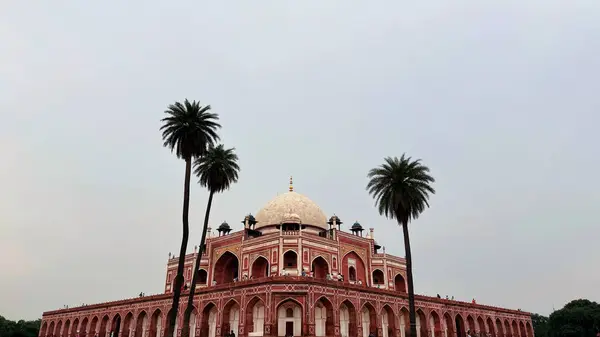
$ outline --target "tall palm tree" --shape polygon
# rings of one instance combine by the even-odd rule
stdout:
[[[388,157],[384,159],[384,164],[369,171],[368,176],[370,180],[367,186],[367,190],[374,198],[380,214],[390,219],[395,219],[403,229],[406,265],[409,303],[410,337],[416,337],[416,318],[412,269],[412,261],[408,225],[411,221],[417,219],[424,210],[429,207],[429,194],[436,194],[431,184],[436,181],[429,173],[429,168],[421,164],[420,160],[413,160],[404,154],[399,158]]]
[[[190,320],[197,281],[197,272],[205,247],[205,243],[210,213],[214,194],[222,192],[228,189],[232,184],[237,182],[240,168],[237,162],[239,157],[235,154],[235,148],[226,149],[221,143],[220,145],[210,147],[204,156],[198,158],[194,163],[195,169],[194,173],[199,179],[199,184],[209,190],[209,196],[205,216],[203,229],[199,247],[200,247],[195,264],[191,287],[189,294],[187,307],[185,311],[182,332],[182,337],[189,337]]]
[[[164,114],[168,115],[161,120],[163,124],[160,128],[165,147],[169,148],[179,158],[185,161],[184,193],[182,218],[183,226],[183,232],[176,277],[173,292],[172,308],[169,314],[169,324],[166,337],[173,337],[179,301],[184,280],[184,264],[189,235],[189,208],[190,184],[192,159],[204,156],[210,146],[220,139],[216,131],[222,126],[218,122],[218,115],[210,112],[210,105],[202,106],[199,102],[186,100],[182,103],[176,102],[168,106]]]

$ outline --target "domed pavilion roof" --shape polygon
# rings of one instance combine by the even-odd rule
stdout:
[[[256,229],[272,225],[278,225],[291,217],[298,219],[305,225],[310,225],[326,229],[328,228],[327,221],[327,217],[317,204],[307,197],[294,191],[290,180],[290,191],[279,195],[267,203],[256,215],[257,224]]]

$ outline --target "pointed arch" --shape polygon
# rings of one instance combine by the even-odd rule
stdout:
[[[486,319],[486,323],[489,333],[492,337],[497,337],[496,332],[495,324],[491,317],[488,316]]]
[[[129,337],[131,333],[133,325],[133,314],[130,310],[125,316],[124,320],[123,320],[121,329],[123,337]]]
[[[254,278],[259,278],[268,277],[270,274],[269,262],[267,258],[261,255],[258,255],[252,262],[250,270],[251,271],[250,276]]]
[[[409,309],[405,306],[401,306],[398,315],[399,324],[401,332],[402,331],[404,331],[404,336],[410,336],[410,320]]]
[[[315,336],[319,337],[324,336],[332,336],[335,334],[334,309],[332,302],[327,296],[323,295],[316,300],[314,304],[315,330]]]
[[[62,320],[59,320],[56,326],[55,336],[62,337],[62,332],[63,324]]]
[[[210,301],[205,303],[202,310],[201,317],[200,328],[201,326],[200,333],[200,337],[213,337],[216,335],[217,319],[218,311],[217,307],[215,303]]]
[[[78,328],[79,332],[79,337],[86,337],[88,333],[88,328],[89,318],[87,317],[83,317],[81,320]]]
[[[475,334],[476,329],[475,322],[474,318],[470,315],[472,314],[467,314],[467,331],[470,331],[472,335],[474,332]]]
[[[367,284],[367,280],[366,265],[364,261],[354,250],[349,250],[351,251],[346,252],[342,258],[342,272],[344,279],[352,283],[359,282]]]
[[[48,325],[47,321],[44,321],[41,327],[39,336],[42,337],[46,337],[47,329],[48,329]]]
[[[390,305],[386,303],[382,307],[381,313],[380,314],[383,337],[400,337],[396,335],[396,323],[397,321],[396,314]]]
[[[197,283],[200,285],[208,285],[208,273],[205,267],[203,268],[199,268],[197,271]]]
[[[122,321],[121,316],[119,313],[117,313],[112,317],[110,329],[108,332],[112,332],[114,333],[113,336],[119,336],[119,335],[121,328]]]
[[[456,336],[455,331],[455,321],[448,312],[443,313],[444,325],[444,329],[446,332],[445,336]]]
[[[506,335],[512,335],[511,326],[508,319],[504,319],[504,331]]]
[[[91,336],[95,336],[95,335],[98,331],[99,327],[99,323],[100,319],[98,316],[93,316],[90,323],[90,327],[88,335]]]
[[[240,261],[237,255],[233,253],[229,250],[227,250],[221,254],[216,261],[213,266],[212,278],[218,285],[222,284],[231,283],[239,277],[239,273]]]
[[[533,331],[532,325],[531,325],[529,321],[526,322],[526,327],[527,337],[532,337],[534,336]]]
[[[69,331],[71,327],[71,323],[70,319],[66,319],[64,325],[63,329],[62,336],[67,337],[69,335]]]
[[[504,327],[502,321],[499,319],[501,318],[496,318],[495,324],[496,328],[497,334],[498,337],[503,337],[505,336]]]
[[[369,301],[365,301],[361,307],[360,315],[363,334],[363,337],[368,337],[369,333],[377,334],[377,319],[376,310],[374,306]]]
[[[105,314],[101,320],[100,323],[100,327],[98,331],[99,336],[106,336],[107,330],[108,327],[107,327],[109,320],[109,315],[107,314]],[[152,337],[157,337],[155,336],[149,336]]]
[[[341,337],[357,336],[356,330],[358,321],[357,320],[357,314],[356,309],[353,303],[346,298],[340,305],[339,310],[340,320],[340,331]]]
[[[374,268],[372,271],[372,281],[373,285],[375,285],[380,286],[385,285],[385,273],[379,268]]]
[[[455,316],[455,325],[456,329],[457,337],[466,337],[466,334],[467,328],[465,324],[465,322],[461,314],[459,313],[458,312]]]
[[[55,325],[54,321],[51,321],[49,325],[48,331],[47,334],[51,336],[54,335],[55,335]]]
[[[478,329],[477,333],[479,334],[483,333],[487,333],[486,325],[483,319],[480,315],[478,315],[476,320]]]
[[[163,315],[164,317],[162,310],[161,310],[157,308],[152,314],[150,318],[149,335],[149,337],[159,337],[161,336],[160,332],[162,331],[163,327]],[[105,336],[101,334],[100,336]]]
[[[517,323],[513,318],[511,325],[512,329],[512,335],[516,337],[517,336],[519,335],[519,331]]]
[[[394,286],[396,291],[402,293],[406,293],[406,289],[407,289],[406,285],[406,281],[402,273],[397,273],[394,278]]]
[[[442,325],[440,316],[437,312],[436,310],[431,310],[429,317],[429,330],[433,331],[433,333],[434,337],[442,337],[443,333]]]
[[[241,307],[239,303],[236,299],[232,298],[227,301],[223,307],[222,314],[222,318],[221,325],[223,333],[228,333],[233,331],[236,336],[239,336],[240,315]]]
[[[284,251],[282,255],[283,263],[283,270],[289,271],[293,273],[291,274],[297,273],[297,269],[299,264],[299,257],[298,252],[292,249],[287,249],[289,250]]]
[[[519,321],[519,335],[522,337],[526,337],[527,335],[527,334],[525,327],[525,323],[524,325],[523,321]]]
[[[79,318],[75,318],[72,323],[71,326],[71,331],[70,333],[72,337],[74,337],[78,336],[77,332],[79,328]]]
[[[260,296],[256,295],[249,300],[246,306],[245,315],[242,319],[244,319],[246,331],[249,333],[253,333],[261,336],[264,332],[265,312],[265,307],[264,300]]]
[[[303,326],[304,308],[300,302],[293,298],[288,298],[279,302],[275,308],[277,315],[277,332],[279,336],[291,334],[295,336],[301,336],[303,332]]]
[[[149,316],[145,309],[137,313],[135,333],[134,337],[145,337],[147,332],[149,328]]]
[[[427,316],[422,308],[416,308],[416,320],[417,330],[419,330],[421,334],[421,336],[427,336],[428,323]]]
[[[314,275],[314,278],[319,279],[325,279],[330,272],[329,262],[323,257],[323,256],[319,255],[315,257],[314,257],[310,263],[311,269]]]

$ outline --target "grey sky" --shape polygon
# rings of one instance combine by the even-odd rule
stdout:
[[[378,215],[365,189],[367,170],[381,163],[384,156],[406,153],[423,159],[438,180],[431,207],[411,228],[417,294],[450,295],[460,299],[545,313],[578,296],[598,300],[600,281],[597,212],[600,196],[598,128],[600,61],[600,3],[596,1],[417,1],[264,1],[258,2],[138,1],[5,1],[0,7],[0,149],[1,153],[0,178],[0,314],[13,319],[39,317],[43,311],[70,305],[99,302],[162,292],[168,251],[178,252],[181,233],[181,205],[184,164],[162,147],[158,124],[166,105],[186,97],[208,103],[221,115],[223,143],[237,148],[242,168],[241,181],[228,192],[216,197],[211,222],[216,224],[226,220],[238,228],[245,213],[255,213],[276,194],[286,191],[289,174],[294,176],[296,190],[317,202],[329,216],[336,212],[348,227],[355,220],[375,229],[375,238],[393,254],[404,255],[400,228]],[[196,184],[192,190],[190,251],[199,240],[207,193]]]

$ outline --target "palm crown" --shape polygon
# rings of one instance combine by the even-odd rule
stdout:
[[[203,156],[196,159],[194,163],[195,167],[194,173],[198,176],[200,185],[207,188],[212,192],[218,193],[228,189],[232,183],[237,182],[240,168],[237,163],[238,157],[234,152],[235,148],[226,149],[222,144],[215,146],[210,146],[207,151]]]
[[[163,124],[160,128],[164,142],[164,146],[170,148],[173,153],[174,150],[178,158],[187,159],[203,156],[207,150],[207,147],[213,144],[220,139],[216,131],[222,126],[218,122],[218,115],[210,112],[210,105],[203,106],[195,100],[191,102],[186,99],[183,103],[179,102],[169,105],[165,112],[168,116],[162,119]]]
[[[428,206],[429,194],[435,194],[435,190],[429,185],[436,181],[429,173],[429,168],[421,164],[420,160],[413,160],[403,154],[400,158],[394,157],[387,157],[381,166],[371,169],[368,174],[369,182],[367,186],[367,190],[374,198],[380,214],[392,219],[395,219],[403,224],[408,224],[411,219],[416,219]]]

